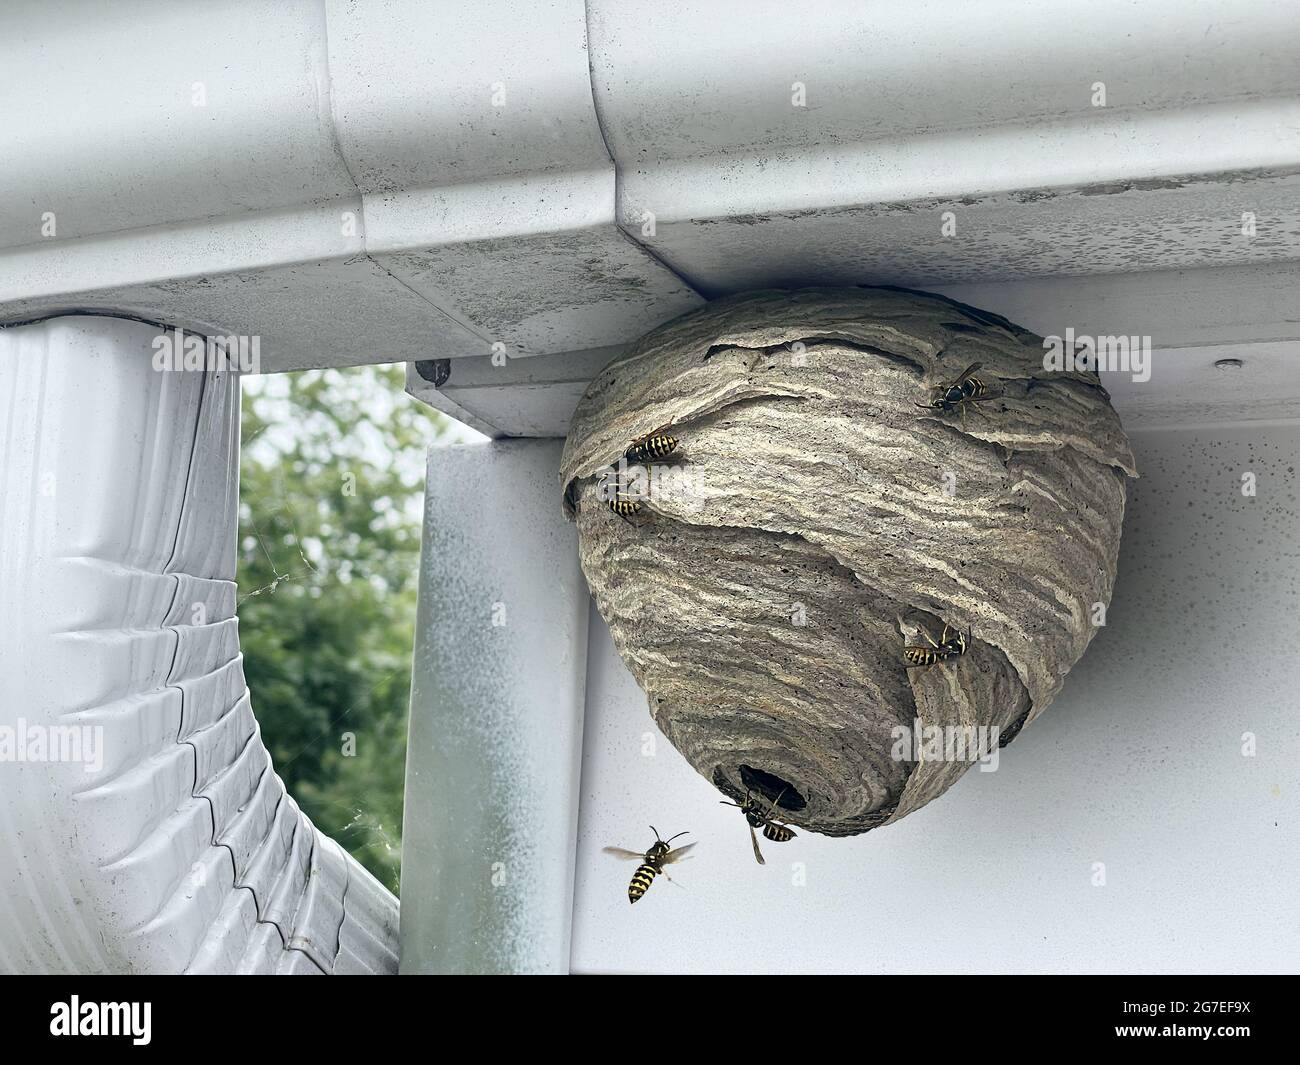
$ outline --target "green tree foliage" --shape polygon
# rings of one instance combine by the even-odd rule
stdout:
[[[425,448],[449,432],[450,421],[402,393],[402,367],[389,366],[281,374],[244,381],[238,578],[241,645],[254,707],[275,767],[304,811],[395,892],[398,886],[410,668],[417,590]]]

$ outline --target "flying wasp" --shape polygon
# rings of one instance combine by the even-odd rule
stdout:
[[[621,859],[641,861],[640,865],[633,875],[628,888],[629,902],[633,904],[641,898],[652,884],[655,877],[661,873],[672,883],[663,867],[680,861],[686,853],[694,847],[694,842],[671,850],[669,845],[673,840],[688,832],[678,833],[666,841],[662,840],[654,826],[650,826],[656,837],[654,844],[644,853],[613,847],[603,847],[604,852]]]
[[[782,843],[795,838],[796,834],[792,829],[774,819],[773,815],[778,802],[785,793],[783,789],[764,814],[761,803],[752,797],[752,792],[747,792],[744,803],[722,801],[722,805],[730,805],[739,808],[744,815],[749,827],[754,855],[758,864],[763,865],[765,861],[760,849],[755,829],[761,828],[763,836],[771,842]]]
[[[974,372],[982,367],[982,363],[976,362],[967,367],[953,383],[935,386],[930,389],[930,399],[925,403],[914,404],[924,409],[932,409],[947,413],[958,411],[964,416],[966,404],[995,398],[999,394],[980,379],[973,376]]]
[[[925,667],[964,655],[968,649],[970,641],[969,634],[952,629],[945,622],[940,640],[937,644],[923,627],[919,630],[931,646],[904,646],[903,655],[908,669]]]

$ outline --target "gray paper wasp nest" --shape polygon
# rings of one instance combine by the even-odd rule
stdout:
[[[1112,594],[1128,476],[1137,476],[1127,438],[1095,373],[1045,371],[1043,340],[1001,318],[930,294],[863,288],[764,292],[723,299],[653,331],[596,377],[577,407],[561,464],[564,507],[577,520],[582,568],[619,652],[646,693],[655,722],[693,766],[728,796],[779,798],[779,817],[830,836],[856,834],[898,819],[940,795],[971,765],[959,738],[983,735],[1007,742],[1050,703],[1095,632],[1095,612]],[[932,664],[909,668],[903,648],[943,645]],[[945,736],[943,757],[914,735],[918,721],[923,735]]]

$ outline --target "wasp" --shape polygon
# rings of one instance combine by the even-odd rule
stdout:
[[[677,450],[680,442],[678,438],[664,432],[669,426],[665,425],[632,441],[624,453],[624,457],[629,464],[643,464],[652,460],[663,459]]]
[[[722,805],[730,805],[739,808],[744,815],[749,827],[754,855],[758,864],[763,865],[765,861],[759,846],[755,829],[761,828],[763,836],[771,842],[782,843],[795,838],[796,833],[786,825],[774,820],[773,814],[780,799],[785,793],[783,789],[764,814],[762,810],[761,803],[752,797],[752,792],[747,792],[744,803],[722,801]]]
[[[630,524],[635,525],[630,518],[641,511],[642,505],[636,490],[629,491],[633,486],[625,484],[618,471],[612,468],[603,476],[600,492],[611,511]]]
[[[957,379],[951,383],[933,387],[930,391],[930,398],[928,402],[915,404],[924,409],[932,409],[947,413],[958,411],[964,416],[966,405],[970,403],[995,398],[997,393],[991,389],[981,380],[973,376],[974,372],[982,367],[982,363],[976,362],[967,367]]]
[[[678,438],[663,431],[669,427],[666,425],[631,441],[624,453],[623,459],[627,466],[646,466],[651,460],[662,459],[675,452],[680,444]],[[631,517],[641,510],[641,501],[628,492],[616,472],[613,492],[606,501],[611,510],[632,525]],[[637,476],[645,476],[639,470]]]
[[[633,875],[628,888],[629,902],[633,904],[641,898],[652,884],[656,875],[662,874],[672,883],[663,867],[678,861],[694,847],[694,842],[671,850],[669,845],[673,840],[688,832],[679,833],[663,841],[654,826],[649,826],[655,835],[655,841],[648,850],[643,853],[615,847],[603,848],[604,852],[621,859],[641,861],[640,865]]]
[[[607,503],[611,510],[630,524],[634,524],[629,517],[639,512],[641,508],[641,503],[617,492],[608,499]]]
[[[923,627],[919,630],[931,646],[904,646],[903,655],[907,669],[925,667],[963,655],[967,652],[970,642],[970,634],[951,629],[945,622],[939,642],[936,643]]]

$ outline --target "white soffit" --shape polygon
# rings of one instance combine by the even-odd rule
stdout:
[[[1259,266],[1035,278],[1001,283],[933,286],[931,290],[1005,316],[1045,336],[1064,336],[1070,328],[1079,336],[1151,337],[1151,374],[1141,383],[1125,372],[1101,374],[1127,428],[1149,428],[1300,419],[1300,264],[1285,263]],[[498,363],[488,357],[414,363],[408,368],[407,391],[489,436],[566,436],[572,412],[591,377],[629,347],[621,346]],[[1240,359],[1242,367],[1223,371],[1215,362]]]
[[[17,119],[0,128],[0,320],[17,321],[66,310],[114,310],[215,331],[260,335],[265,370],[399,360],[455,365],[439,389],[413,369],[411,390],[496,436],[561,433],[591,371],[641,333],[719,294],[785,284],[895,284],[943,292],[1045,332],[1149,334],[1159,356],[1151,383],[1110,383],[1125,416],[1154,424],[1296,416],[1300,399],[1300,87],[1300,8],[1291,0],[1045,0],[1042,4],[746,1],[361,2],[64,4],[80,16],[51,20],[46,5],[20,0],[0,9],[0,90]],[[1247,363],[1230,388],[1208,365],[1225,356]],[[182,78],[162,76],[157,55],[190,55]],[[56,212],[57,236],[41,237],[42,212]],[[486,357],[495,342],[511,357],[503,368]]]

